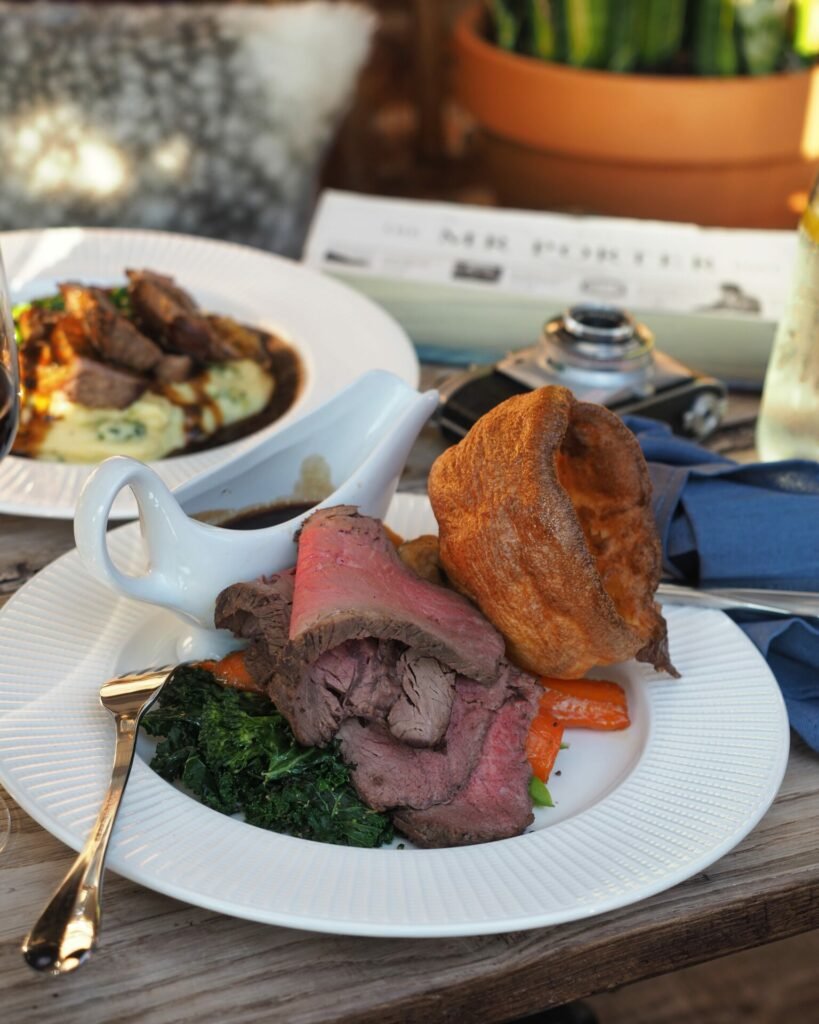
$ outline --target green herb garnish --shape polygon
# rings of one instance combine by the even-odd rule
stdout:
[[[19,322],[22,315],[31,308],[40,308],[51,310],[61,311],[65,308],[62,295],[58,294],[38,298],[14,305],[11,312],[15,331],[15,339],[18,347],[22,347],[26,341],[20,329]]]
[[[529,786],[529,793],[533,803],[537,806],[542,806],[553,807],[555,806],[549,791],[545,784],[536,776],[532,776]]]
[[[248,823],[301,838],[342,845],[377,848],[394,836],[390,819],[364,805],[350,784],[349,770],[334,747],[322,749],[301,747],[284,719],[266,697],[221,687],[211,673],[199,668],[182,667],[163,689],[160,706],[146,714],[141,726],[150,736],[161,737],[150,766],[167,781],[179,780],[204,804],[225,814],[243,813]]]
[[[113,303],[124,316],[130,318],[133,314],[133,309],[129,292],[127,286],[110,287],[107,291],[110,298]]]

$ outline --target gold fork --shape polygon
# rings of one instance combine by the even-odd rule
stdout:
[[[69,973],[81,965],[96,946],[101,922],[101,893],[104,862],[108,844],[133,760],[140,718],[154,701],[176,666],[165,666],[112,679],[103,685],[100,692],[100,702],[114,717],[116,728],[116,743],[111,780],[96,821],[83,849],[24,941],[22,948],[24,959],[35,970],[56,974]]]

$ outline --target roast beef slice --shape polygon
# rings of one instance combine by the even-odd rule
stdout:
[[[499,632],[462,596],[420,578],[402,563],[379,521],[359,515],[350,505],[319,510],[307,519],[300,533],[294,597],[289,639],[307,663],[349,639],[368,637],[399,641],[419,655],[433,657],[458,673],[487,684],[495,680],[505,645]]]
[[[161,360],[163,353],[158,345],[139,331],[135,325],[121,314],[109,297],[102,289],[69,282],[59,285],[67,311],[82,321],[87,336],[100,356],[106,361],[139,372],[150,372]]]
[[[395,658],[385,653],[377,640],[357,640],[347,642],[323,654],[309,666],[297,658],[292,660],[286,656],[278,662],[267,684],[268,693],[279,710],[287,719],[298,741],[307,746],[325,746],[334,738],[341,723],[352,715],[382,720],[398,696],[400,685],[394,670]]]
[[[383,722],[363,722],[353,717],[344,721],[337,734],[342,755],[352,769],[351,778],[358,793],[367,804],[378,810],[401,807],[425,808],[451,799],[466,783],[480,756],[484,736],[496,710],[507,697],[507,675],[505,669],[490,687],[462,677],[457,678],[449,723],[442,743],[436,748],[413,747],[397,739]]]
[[[178,383],[186,380],[192,375],[194,368],[194,363],[190,356],[168,354],[163,356],[153,369],[156,379],[163,383]]]
[[[294,576],[292,571],[249,583],[236,584],[223,591],[216,603],[215,624],[251,641],[247,657],[248,668],[256,680],[264,685],[301,742],[322,745],[329,742],[343,718],[388,719],[394,735],[413,745],[433,745],[441,739],[449,721],[454,674],[433,659],[402,652],[397,644],[369,639],[347,641],[321,654],[314,662],[306,662],[287,640]]]
[[[434,747],[443,737],[449,723],[454,695],[455,673],[433,658],[418,655],[408,650],[401,655],[396,667],[397,673],[401,681],[401,692],[388,712],[388,726],[395,738],[411,746],[420,747]]]
[[[72,361],[64,365],[52,364],[38,369],[37,386],[44,394],[59,389],[72,401],[84,406],[94,408],[125,408],[137,400],[146,389],[147,383],[144,379],[83,356],[76,356]]]
[[[145,270],[128,270],[129,293],[135,314],[148,333],[159,340],[162,346],[169,352],[189,356],[201,363],[235,358],[235,351],[199,308],[193,298],[170,277]]]
[[[525,753],[526,739],[531,722],[537,711],[539,694],[537,685],[533,680],[518,674],[507,701],[491,718],[483,739],[480,755],[465,785],[449,800],[424,809],[401,808],[392,815],[395,827],[418,845],[424,847],[446,847],[487,842],[519,835],[534,820],[528,788],[531,772]]]
[[[247,657],[247,667],[260,684],[266,685],[287,643],[294,588],[295,568],[254,581],[233,584],[219,594],[215,603],[214,622],[217,628],[228,629],[238,637],[251,641]]]

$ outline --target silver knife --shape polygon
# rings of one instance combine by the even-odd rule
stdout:
[[[669,583],[661,583],[657,590],[657,599],[664,604],[697,606],[726,610],[739,609],[769,614],[811,616],[819,616],[819,593],[755,588],[726,588],[700,589]]]

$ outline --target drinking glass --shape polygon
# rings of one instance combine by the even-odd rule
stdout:
[[[13,442],[17,429],[19,413],[19,372],[14,327],[11,311],[11,305],[2,257],[0,251],[0,458],[6,455]],[[0,795],[0,852],[6,845],[10,836],[11,824],[10,813],[7,805]]]
[[[19,412],[19,378],[14,326],[11,311],[11,306],[5,272],[0,250],[0,459],[7,453],[13,442],[17,428]]]
[[[819,178],[817,178],[810,200],[797,229],[796,259],[793,268],[790,292],[778,326],[766,373],[757,428],[757,448],[763,462],[794,458],[819,459],[819,347],[816,342],[819,323]]]

